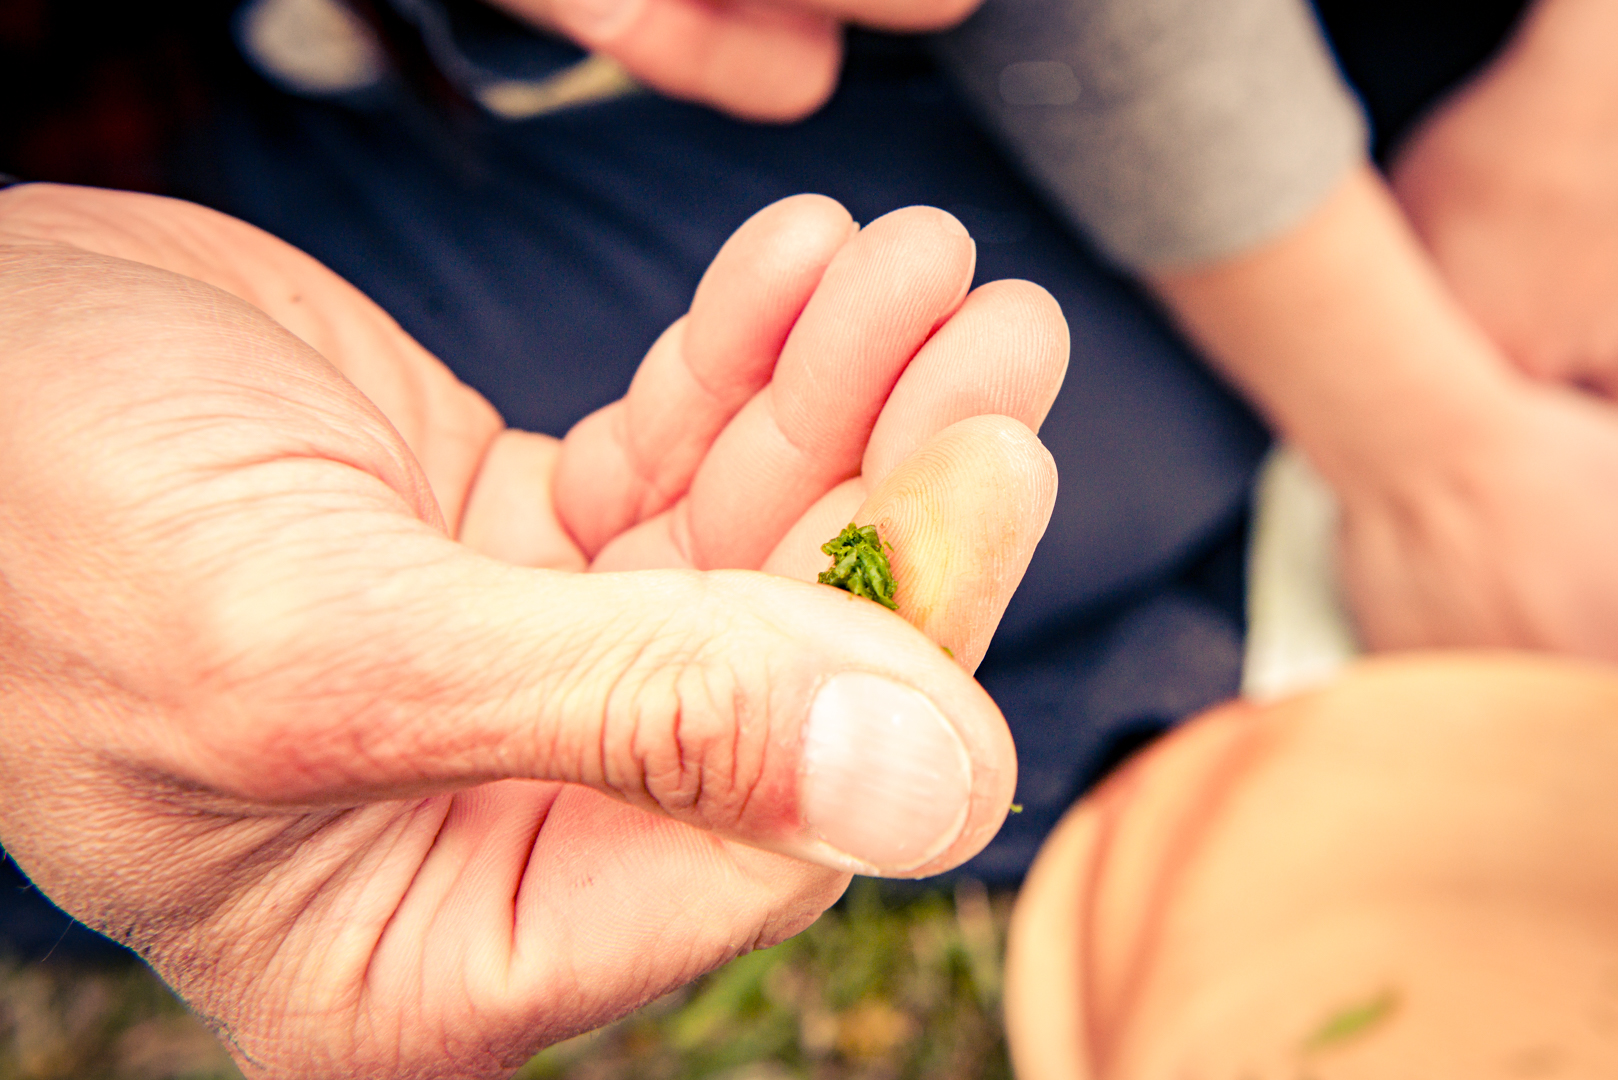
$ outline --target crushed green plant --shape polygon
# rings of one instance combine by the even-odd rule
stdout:
[[[1394,989],[1386,989],[1366,1000],[1346,1006],[1333,1013],[1304,1041],[1302,1048],[1305,1054],[1341,1045],[1368,1035],[1391,1019],[1398,1009],[1399,997]]]
[[[817,581],[874,601],[892,610],[897,610],[895,595],[896,584],[886,552],[893,548],[883,541],[874,525],[859,526],[852,522],[835,537],[822,545],[821,550],[834,560],[831,568],[821,573]]]

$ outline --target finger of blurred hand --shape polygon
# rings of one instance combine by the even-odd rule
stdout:
[[[1565,382],[1610,397],[1618,396],[1618,110],[1614,110],[1614,69],[1602,45],[1618,22],[1612,10],[1598,4],[1539,4],[1515,31],[1511,44],[1422,121],[1400,149],[1389,173],[1393,190],[1454,293],[1507,355],[1535,378]]]
[[[660,513],[685,493],[699,464],[726,423],[769,380],[782,347],[831,260],[856,230],[843,207],[821,196],[803,195],[780,201],[752,216],[723,246],[699,284],[689,314],[661,336],[639,368],[625,397],[586,417],[568,432],[556,479],[558,509],[569,530],[589,557],[632,525]]]
[[[874,525],[888,544],[899,614],[944,648],[965,671],[975,671],[1050,519],[1057,488],[1056,466],[1048,451],[1025,425],[1005,416],[979,415],[956,423],[939,433],[876,484],[856,509],[848,506],[857,489],[851,482],[830,494],[791,531],[765,565],[766,571],[809,581],[828,565],[818,545],[849,521]]]
[[[1439,454],[1407,460],[1379,486],[1344,488],[1340,555],[1347,594],[1366,643],[1376,650],[1424,647],[1509,647],[1547,650],[1618,661],[1618,568],[1610,554],[1618,545],[1618,509],[1603,493],[1618,490],[1618,407],[1563,386],[1539,384],[1515,375],[1497,404],[1475,429],[1451,432]]]
[[[962,304],[970,283],[976,251],[956,219],[933,208],[914,207],[891,213],[865,227],[837,252],[784,344],[768,385],[746,403],[714,441],[691,481],[686,497],[666,512],[614,540],[597,558],[596,568],[635,566],[758,567],[795,521],[824,494],[858,471],[870,433],[903,371],[936,328]]]
[[[1537,378],[1580,386],[1609,397],[1618,396],[1618,195],[1611,189],[1618,167],[1600,168],[1582,160],[1560,169],[1518,151],[1489,131],[1478,133],[1482,148],[1446,129],[1443,112],[1401,156],[1392,180],[1397,196],[1453,292],[1499,347],[1525,372]]]
[[[719,4],[700,0],[499,0],[509,11],[569,37],[591,51],[612,57],[636,78],[659,93],[714,107],[743,119],[768,122],[796,120],[817,110],[834,90],[842,58],[841,30],[835,17],[806,6],[784,5],[762,0],[730,0]]]
[[[707,104],[744,119],[771,121],[797,120],[819,108],[834,90],[842,56],[841,23],[848,22],[885,30],[913,32],[940,29],[964,19],[978,0],[719,0],[500,0],[510,11],[569,36],[588,49],[611,56],[645,84],[667,95]]]

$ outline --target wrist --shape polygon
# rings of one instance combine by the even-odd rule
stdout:
[[[1339,492],[1419,471],[1422,462],[1436,462],[1488,431],[1511,404],[1514,372],[1449,294],[1376,175],[1367,164],[1350,174],[1303,225],[1264,247],[1210,267],[1162,276],[1152,283],[1184,330],[1218,369],[1247,395],[1280,436],[1297,445]]]

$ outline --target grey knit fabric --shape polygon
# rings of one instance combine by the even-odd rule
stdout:
[[[1301,221],[1365,152],[1366,126],[1357,102],[1343,82],[1305,0],[989,0],[966,24],[936,40],[939,54],[975,106],[1057,204],[1115,260],[1134,270],[1197,266],[1248,249]]]

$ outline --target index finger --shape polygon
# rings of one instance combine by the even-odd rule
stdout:
[[[912,207],[886,215],[852,238],[835,256],[785,344],[770,384],[748,403],[718,437],[692,481],[683,511],[689,528],[689,551],[697,567],[758,566],[797,519],[827,491],[856,473],[875,422],[904,369],[935,330],[964,300],[973,272],[976,251],[965,229],[950,215],[928,207]]]

